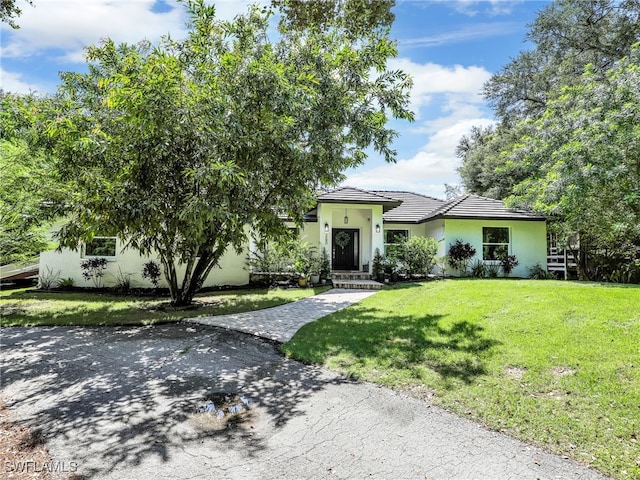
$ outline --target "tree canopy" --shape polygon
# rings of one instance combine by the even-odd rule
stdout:
[[[639,159],[637,117],[640,26],[640,2],[636,0],[595,0],[587,2],[579,0],[557,0],[543,9],[530,27],[528,37],[536,47],[520,54],[489,80],[483,93],[494,109],[498,121],[495,127],[483,129],[477,128],[461,139],[457,151],[463,162],[459,170],[466,189],[470,192],[502,199],[513,205],[529,207],[554,219],[552,226],[566,238],[579,233],[583,252],[591,249],[592,258],[614,250],[627,265],[636,265],[640,278],[640,230],[638,178]],[[590,276],[586,265],[581,265],[583,276]],[[610,274],[598,274],[599,278],[611,278]]]
[[[43,150],[42,117],[51,107],[50,101],[33,95],[18,95],[0,91],[0,183],[2,187],[0,191],[0,264],[16,263],[32,259],[48,246],[46,231],[51,221],[59,215],[63,207],[64,187],[58,180],[53,161]]]
[[[402,71],[386,71],[386,60],[396,54],[395,44],[389,39],[389,19],[382,7],[371,14],[371,24],[362,29],[350,22],[350,13],[369,3],[358,0],[335,2],[336,8],[320,22],[299,16],[303,11],[295,1],[276,1],[282,13],[275,40],[270,25],[275,7],[254,8],[230,21],[216,20],[214,7],[195,0],[189,2],[189,35],[185,40],[164,39],[157,44],[116,45],[111,39],[87,49],[89,74],[64,73],[58,95],[58,113],[47,128],[55,144],[52,150],[63,178],[73,183],[74,193],[68,197],[68,221],[58,234],[62,245],[73,248],[97,234],[115,235],[144,255],[158,255],[175,304],[188,304],[228,247],[240,249],[246,239],[248,225],[261,237],[279,236],[286,231],[284,217],[301,224],[318,188],[332,186],[343,178],[342,170],[362,163],[370,146],[388,161],[394,161],[395,152],[389,147],[396,133],[385,125],[390,117],[413,120],[407,108],[410,78]]]

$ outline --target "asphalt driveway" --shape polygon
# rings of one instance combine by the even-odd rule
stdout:
[[[92,328],[66,327],[1,329],[1,391],[9,407],[26,423],[41,431],[55,460],[77,468],[78,478],[97,479],[274,479],[323,478],[454,479],[458,478],[533,479],[594,479],[603,477],[581,466],[486,429],[421,401],[374,385],[351,381],[326,371],[283,358],[273,343],[229,330],[200,325],[180,324],[137,328]]]

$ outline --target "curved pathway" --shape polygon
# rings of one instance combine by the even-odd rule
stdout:
[[[305,324],[347,307],[376,293],[375,290],[332,289],[324,293],[286,304],[261,310],[234,314],[186,319],[185,322],[226,328],[254,335],[263,338],[283,343],[291,339],[296,332]]]

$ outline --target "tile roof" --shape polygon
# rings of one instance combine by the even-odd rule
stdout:
[[[351,187],[343,187],[317,195],[318,203],[383,204],[383,218],[385,222],[394,223],[421,223],[438,218],[534,220],[540,221],[546,218],[525,210],[509,209],[502,201],[470,194],[466,194],[447,201],[415,193],[403,191],[367,191]],[[317,210],[308,213],[308,220],[317,222]]]
[[[451,200],[424,217],[421,221],[425,221],[437,218],[469,218],[492,219],[541,220],[545,220],[545,217],[525,210],[511,209],[507,207],[503,201],[488,198],[470,194],[466,194]]]
[[[398,223],[418,223],[429,213],[446,203],[442,200],[410,192],[398,191],[372,191],[376,194],[394,198],[402,202],[400,205],[384,213],[383,218],[385,222]]]
[[[376,192],[367,191],[351,187],[340,187],[340,188],[320,194],[317,198],[318,203],[342,203],[365,204],[383,204],[384,212],[401,204],[399,200],[375,193]]]

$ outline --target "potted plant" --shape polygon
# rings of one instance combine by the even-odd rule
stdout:
[[[310,282],[314,285],[320,284],[321,256],[314,255],[311,259],[310,274]]]
[[[322,252],[320,258],[320,267],[319,269],[320,277],[323,283],[330,279],[331,272],[331,268],[330,261],[326,248],[323,247]]]
[[[298,275],[298,284],[302,287],[306,287],[310,277],[314,263],[314,256],[315,248],[306,242],[294,244],[293,254],[295,270]]]
[[[397,281],[398,277],[398,263],[397,259],[393,257],[388,256],[383,259],[383,265],[384,277],[385,283]]]

